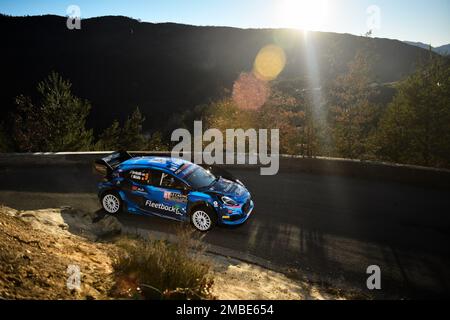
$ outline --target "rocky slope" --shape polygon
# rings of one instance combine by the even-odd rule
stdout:
[[[102,299],[107,298],[109,289],[113,286],[111,260],[117,250],[113,245],[96,243],[73,233],[83,233],[89,238],[94,239],[98,235],[91,232],[89,228],[83,228],[82,220],[89,221],[91,217],[85,216],[76,224],[70,225],[67,221],[75,221],[75,216],[80,214],[70,209],[44,210],[22,212],[0,206],[0,297],[8,299]],[[80,288],[69,290],[74,286],[67,286],[67,282],[72,274],[74,268],[79,268],[81,275]],[[105,227],[109,223],[108,219],[97,226],[100,232],[104,232],[111,226]]]
[[[112,294],[115,283],[113,263],[123,251],[113,242],[105,241],[126,230],[115,217],[82,212],[71,208],[51,209],[31,211],[19,211],[0,205],[0,299],[27,299],[50,300],[60,299],[64,300],[83,299],[113,299]],[[250,299],[273,300],[328,299],[342,298],[341,294],[335,294],[327,288],[304,281],[295,281],[282,274],[232,258],[224,257],[205,252],[202,257],[212,266],[211,275],[215,281],[212,290],[213,296],[219,299]],[[80,275],[78,283],[76,275],[78,270]]]

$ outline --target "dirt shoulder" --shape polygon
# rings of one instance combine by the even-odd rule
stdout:
[[[68,208],[27,211],[19,211],[0,205],[0,299],[31,299],[48,300],[61,299],[65,300],[80,299],[111,299],[111,291],[115,284],[114,271],[114,262],[121,252],[118,246],[113,243],[96,241],[122,233],[122,227],[115,217],[106,216],[102,217]],[[341,299],[342,296],[331,293],[327,288],[314,285],[306,281],[294,280],[280,273],[232,258],[203,252],[202,257],[211,265],[210,274],[214,281],[211,292],[214,297],[221,300],[229,299],[292,300],[315,299]],[[76,270],[80,271],[79,288],[75,277]]]
[[[212,294],[216,296],[219,300],[327,300],[346,299],[342,296],[328,292],[327,288],[318,286],[306,281],[294,280],[280,273],[255,265],[240,261],[236,259],[214,255],[208,255],[209,259],[213,261],[213,269],[214,285],[212,289]]]
[[[61,209],[20,212],[6,207],[0,207],[0,297],[8,299],[37,299],[41,300],[66,299],[104,299],[108,297],[108,292],[113,284],[111,275],[113,271],[111,265],[116,249],[113,245],[99,243],[95,243],[83,237],[74,234],[69,231],[69,226],[64,220]],[[70,269],[74,270],[74,266],[81,271],[81,285],[79,290],[71,290],[66,286],[71,274]]]

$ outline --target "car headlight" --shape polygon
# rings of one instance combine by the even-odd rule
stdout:
[[[234,206],[238,205],[238,203],[229,197],[225,196],[222,196],[221,201],[222,199],[222,201],[225,205]]]

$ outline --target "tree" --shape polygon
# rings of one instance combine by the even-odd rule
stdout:
[[[302,95],[300,103],[303,114],[301,125],[299,128],[300,132],[300,155],[307,157],[313,157],[318,155],[320,151],[323,151],[323,146],[324,142],[321,139],[320,134],[324,132],[324,122],[319,110],[321,102],[316,100],[313,94],[304,93]]]
[[[145,118],[140,111],[138,107],[132,114],[132,115],[128,117],[122,129],[119,123],[116,119],[112,125],[103,132],[100,136],[96,146],[97,150],[121,150],[119,149],[136,151],[145,150],[148,146],[148,140],[143,134],[143,123],[145,122]]]
[[[96,150],[111,151],[117,150],[121,149],[121,145],[120,141],[122,132],[122,130],[118,121],[114,120],[113,124],[108,128],[99,136],[99,140],[96,144]]]
[[[332,85],[329,92],[330,104],[330,125],[332,129],[335,151],[338,156],[355,159],[367,156],[370,151],[368,147],[368,140],[372,131],[376,124],[377,107],[371,102],[371,98],[377,93],[371,78],[371,70],[368,56],[362,53],[357,53],[354,60],[349,64],[347,73],[338,77]]]
[[[158,131],[151,135],[151,136],[148,142],[148,150],[155,151],[169,151],[170,147],[169,148],[169,144],[165,143],[164,140],[162,133]]]
[[[260,128],[275,129],[279,129],[280,133],[280,153],[297,155],[304,151],[305,144],[301,142],[304,137],[306,127],[305,118],[306,114],[299,104],[299,102],[296,98],[278,91],[273,91],[265,105],[259,110],[259,114],[256,119]]]
[[[145,122],[145,118],[140,112],[139,108],[138,107],[126,121],[123,128],[121,137],[120,142],[122,148],[128,150],[144,150],[147,146],[147,140],[143,134],[143,123]]]
[[[255,115],[258,111],[249,109],[240,109],[232,98],[225,98],[218,101],[213,102],[206,107],[203,118],[205,121],[207,128],[214,128],[225,132],[226,129],[237,128],[243,129],[256,128]]]
[[[422,67],[414,74],[400,84],[396,96],[383,115],[376,137],[377,155],[381,158],[391,161],[440,167],[450,167],[450,64],[449,60],[430,53],[430,59],[428,64]]]
[[[226,129],[280,129],[280,152],[291,154],[299,154],[302,150],[302,144],[301,137],[306,133],[311,133],[305,121],[305,113],[302,109],[297,99],[278,90],[273,90],[266,100],[263,106],[259,108],[239,108],[234,98],[225,98],[210,104],[202,109],[204,113],[202,118],[205,120],[205,129],[215,128],[220,130],[225,134]],[[305,150],[305,156],[307,151]]]
[[[43,81],[38,84],[37,89],[39,96],[39,102],[35,105],[31,99],[22,95],[16,98],[16,103],[17,109],[14,116],[13,133],[16,146],[19,151],[31,152],[46,151],[50,152],[65,151],[77,151],[90,150],[93,136],[92,130],[86,130],[86,120],[89,114],[91,107],[89,103],[74,96],[71,91],[71,83],[65,80],[57,73],[53,72]]]

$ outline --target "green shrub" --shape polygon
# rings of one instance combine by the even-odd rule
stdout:
[[[114,264],[116,284],[111,295],[122,298],[149,299],[211,299],[210,289],[213,282],[209,275],[210,265],[201,259],[204,248],[200,241],[192,240],[192,231],[179,231],[177,244],[164,241],[153,241],[140,238],[122,237],[115,243],[124,250]]]

